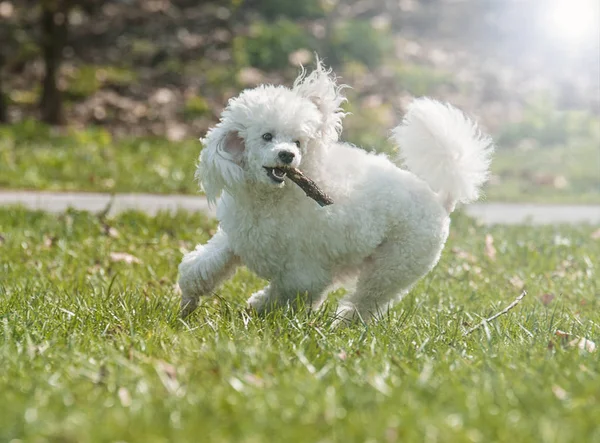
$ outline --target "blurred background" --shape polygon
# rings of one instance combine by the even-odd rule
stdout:
[[[600,203],[600,1],[591,0],[153,0],[0,0],[0,188],[121,192],[197,193],[193,175],[200,146],[198,140],[216,120],[229,98],[258,83],[291,84],[301,65],[310,67],[316,51],[352,89],[346,90],[349,100],[343,138],[366,149],[393,154],[396,148],[388,142],[389,130],[398,123],[412,97],[426,95],[451,102],[479,120],[496,141],[497,153],[485,198],[490,201]]]

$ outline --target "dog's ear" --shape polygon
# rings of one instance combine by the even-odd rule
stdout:
[[[209,203],[214,204],[223,190],[233,186],[243,180],[243,169],[241,168],[245,146],[244,140],[236,130],[227,130],[222,123],[209,131],[207,135],[202,141],[204,147],[200,155],[200,161],[196,173],[196,177],[199,181]]]
[[[293,87],[293,91],[310,100],[315,104],[323,116],[322,137],[330,140],[337,141],[342,130],[342,120],[346,113],[342,111],[341,104],[347,100],[341,92],[347,85],[337,85],[336,78],[331,69],[326,69],[321,62],[317,57],[317,66],[308,76],[303,67],[302,71],[295,81]]]

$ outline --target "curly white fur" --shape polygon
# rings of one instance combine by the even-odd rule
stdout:
[[[493,146],[490,138],[482,134],[475,123],[469,120],[466,116],[449,105],[444,105],[427,98],[422,98],[414,101],[408,109],[402,125],[393,130],[393,136],[401,148],[401,158],[408,169],[428,183],[434,192],[452,208],[456,202],[468,203],[478,199],[480,188],[488,178]]]
[[[220,229],[211,240],[185,256],[179,268],[182,293],[182,316],[196,308],[200,296],[208,295],[241,264],[270,282],[268,286],[250,297],[248,304],[261,314],[282,305],[289,306],[299,298],[314,305],[321,303],[330,287],[350,278],[356,279],[355,288],[341,301],[338,311],[339,319],[361,318],[366,321],[379,315],[437,264],[448,234],[449,214],[457,203],[475,199],[486,176],[492,150],[491,140],[480,135],[475,125],[456,109],[429,99],[416,100],[409,109],[402,125],[394,130],[405,164],[413,173],[399,168],[385,156],[373,154],[338,141],[343,113],[340,107],[345,99],[332,74],[319,63],[310,75],[301,74],[291,89],[279,86],[263,86],[245,91],[230,101],[219,122],[206,136],[197,175],[210,202],[216,203]],[[281,152],[293,157],[291,166],[299,168],[334,199],[333,205],[322,208],[287,179],[280,183],[264,169],[282,166]]]

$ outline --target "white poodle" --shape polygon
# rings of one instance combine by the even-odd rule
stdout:
[[[319,304],[334,285],[356,278],[354,288],[341,300],[337,313],[339,321],[376,318],[433,268],[438,261],[449,232],[449,216],[458,202],[469,202],[478,198],[479,189],[486,180],[493,148],[491,140],[481,134],[474,123],[453,107],[428,99],[416,99],[410,106],[401,125],[393,130],[393,136],[401,149],[401,159],[409,170],[401,169],[384,155],[377,155],[338,141],[344,115],[340,106],[345,99],[331,71],[325,70],[320,62],[310,75],[301,74],[291,89],[280,86],[262,86],[245,91],[229,102],[218,123],[204,138],[197,174],[209,202],[217,205],[218,231],[210,240],[185,256],[179,267],[179,284],[182,291],[182,317],[196,309],[200,297],[209,295],[242,264],[270,283],[265,288],[251,295],[247,304],[261,314],[283,306],[294,306],[297,299],[314,306]],[[286,177],[285,167],[299,168],[335,201],[331,206],[321,207]]]

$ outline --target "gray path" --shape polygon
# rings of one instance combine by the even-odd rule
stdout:
[[[194,211],[202,211],[214,217],[214,210],[209,208],[205,198],[198,196],[135,194],[118,194],[112,198],[109,194],[91,193],[68,193],[17,191],[0,191],[0,206],[13,205],[22,205],[28,208],[45,210],[52,212],[61,212],[70,207],[78,209],[97,212],[105,209],[112,200],[111,214],[129,209],[137,209],[153,214],[160,210],[168,210],[173,211],[179,208]],[[527,223],[534,224],[581,223],[600,224],[600,205],[552,205],[530,204],[480,203],[468,205],[465,209],[468,214],[487,224],[512,224]]]

